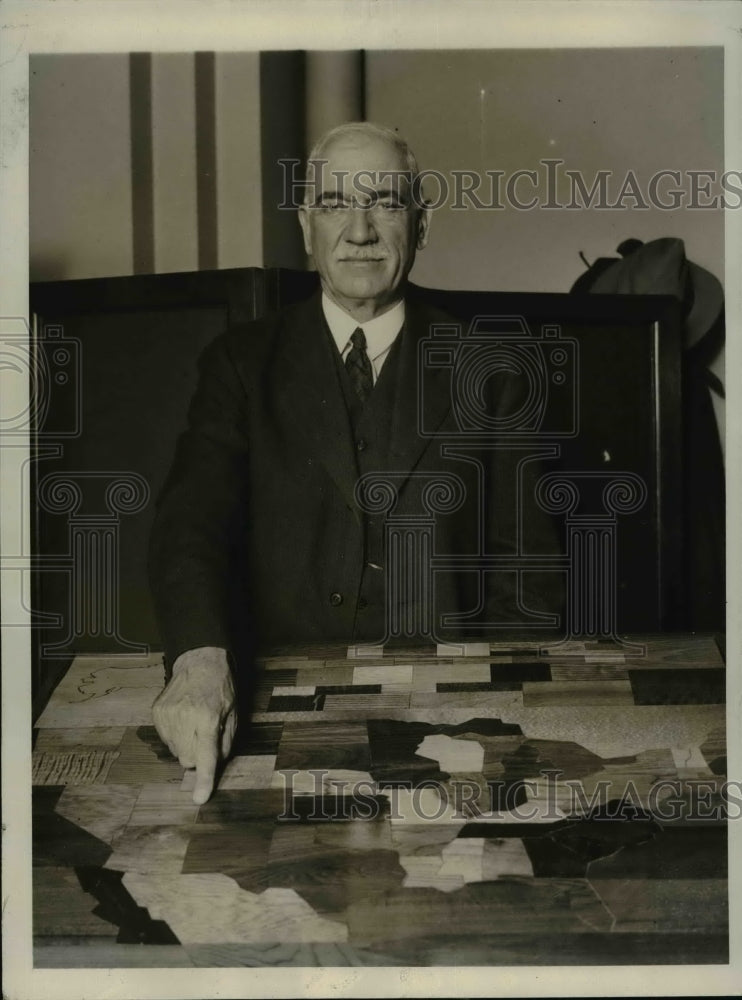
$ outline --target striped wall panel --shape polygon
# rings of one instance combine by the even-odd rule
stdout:
[[[196,192],[196,107],[194,99],[194,54],[159,54],[152,57],[152,140],[154,161],[153,180],[154,184],[153,199],[155,242],[155,258],[153,270],[164,272],[196,270],[198,266],[198,230]]]
[[[257,266],[304,267],[305,257],[295,214],[278,208],[283,198],[282,158],[303,159],[311,132],[362,115],[362,59],[359,53],[312,52],[267,52],[131,53],[127,55],[32,56],[31,64],[31,281]]]

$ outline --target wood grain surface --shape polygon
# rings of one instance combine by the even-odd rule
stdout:
[[[220,770],[214,795],[200,808],[191,801],[196,774],[182,768],[158,738],[149,709],[163,682],[161,658],[76,658],[34,730],[34,962],[40,968],[266,966],[637,964],[724,963],[728,958],[724,662],[709,636],[648,636],[645,657],[596,643],[577,643],[550,656],[528,643],[477,645],[466,654],[446,648],[365,649],[334,646],[281,650],[256,662],[250,717],[242,717],[230,760]]]

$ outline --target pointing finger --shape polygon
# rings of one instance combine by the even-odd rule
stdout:
[[[218,723],[197,731],[195,752],[196,780],[193,795],[193,801],[197,804],[202,804],[206,802],[212,793],[217,765],[219,732]]]

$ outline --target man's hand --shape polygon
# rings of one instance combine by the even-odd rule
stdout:
[[[153,703],[153,721],[160,736],[184,768],[196,768],[196,782],[192,800],[199,804],[206,802],[212,793],[219,755],[226,759],[230,751],[237,723],[234,688],[226,651],[215,647],[202,647],[182,653],[174,662],[172,679]]]

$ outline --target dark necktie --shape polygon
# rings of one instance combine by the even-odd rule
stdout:
[[[373,372],[366,348],[366,337],[361,327],[355,329],[351,336],[352,347],[345,360],[345,366],[353,388],[361,403],[365,402],[373,389]]]

